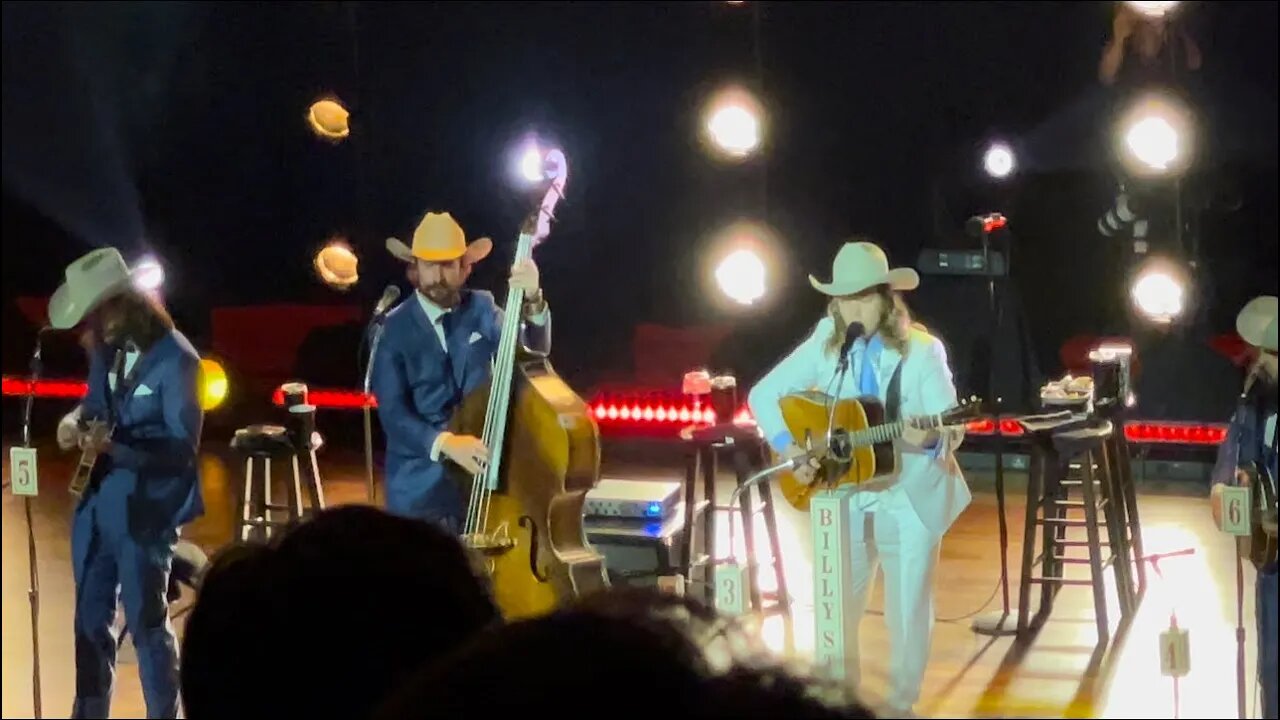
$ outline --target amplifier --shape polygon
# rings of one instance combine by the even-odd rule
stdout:
[[[921,274],[932,275],[1003,276],[1008,272],[1003,254],[993,249],[985,255],[981,249],[944,250],[932,249],[923,249],[920,254],[917,267]],[[990,269],[986,268],[988,255],[990,260]]]
[[[613,478],[601,478],[596,487],[587,493],[584,511],[586,516],[646,519],[667,519],[682,501],[683,483],[667,481],[642,481]]]

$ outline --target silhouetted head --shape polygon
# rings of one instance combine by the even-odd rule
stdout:
[[[569,609],[485,631],[452,655],[430,662],[406,681],[373,716],[381,720],[409,720],[445,717],[495,717],[502,713],[522,713],[536,707],[559,716],[636,715],[666,711],[685,718],[735,717],[859,718],[874,717],[858,705],[844,704],[836,711],[812,694],[815,684],[784,671],[755,654],[755,645],[734,623],[699,604],[652,593],[620,590],[594,595]]]
[[[498,610],[459,541],[433,526],[358,505],[325,510],[268,545],[234,545],[214,557],[186,628],[182,652],[181,677],[186,714],[194,719],[257,716],[314,716],[363,717],[407,673],[424,662],[455,649],[485,627],[500,621]]]

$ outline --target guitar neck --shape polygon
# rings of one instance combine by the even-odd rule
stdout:
[[[850,442],[856,447],[885,443],[901,437],[906,427],[911,426],[926,430],[938,429],[942,424],[936,416],[930,416],[923,418],[912,418],[870,427],[849,434]]]

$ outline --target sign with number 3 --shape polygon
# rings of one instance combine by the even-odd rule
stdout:
[[[11,481],[13,494],[17,496],[38,496],[37,452],[35,448],[14,447],[10,449],[11,466],[10,471]]]

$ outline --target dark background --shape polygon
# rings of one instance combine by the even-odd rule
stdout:
[[[735,329],[716,360],[750,380],[797,340],[823,306],[804,274],[825,274],[838,243],[855,231],[877,238],[896,264],[913,264],[921,247],[964,247],[963,221],[976,212],[1001,209],[1010,219],[1014,278],[1038,368],[1057,373],[1061,343],[1075,335],[1128,332],[1124,244],[1100,237],[1094,225],[1116,195],[1103,141],[1108,130],[1095,68],[1111,27],[1112,2],[880,3],[198,3],[3,3],[4,371],[22,373],[34,330],[14,311],[14,297],[50,294],[67,263],[97,245],[117,245],[129,259],[153,251],[167,267],[166,296],[176,318],[198,344],[208,343],[211,307],[279,302],[357,303],[369,308],[386,284],[404,279],[382,246],[388,234],[407,238],[424,210],[449,210],[472,236],[491,235],[499,248],[472,281],[500,291],[517,228],[533,199],[509,180],[511,143],[530,130],[561,142],[571,162],[569,189],[552,236],[537,256],[556,317],[556,367],[577,388],[629,371],[633,327],[646,321],[675,326],[729,322]],[[1210,375],[1232,379],[1234,370],[1206,348],[1211,335],[1232,330],[1235,312],[1250,296],[1276,290],[1276,2],[1190,3],[1186,19],[1206,58],[1193,89],[1204,132],[1196,171],[1189,180],[1202,272],[1192,321],[1150,341],[1172,395]],[[741,313],[710,301],[704,266],[713,231],[739,218],[768,221],[781,239],[772,278],[786,281],[760,308]],[[731,79],[760,91],[772,121],[764,160],[731,167],[708,158],[698,143],[700,102]],[[924,322],[958,344],[987,322],[978,292],[938,285],[914,301]],[[333,234],[347,235],[361,257],[361,283],[339,295],[315,281],[310,257]],[[304,121],[308,105],[332,93],[352,110],[352,136],[336,146],[316,139]],[[1020,151],[1016,182],[992,187],[978,175],[982,146],[999,135]],[[317,345],[354,366],[355,348],[348,334]]]

